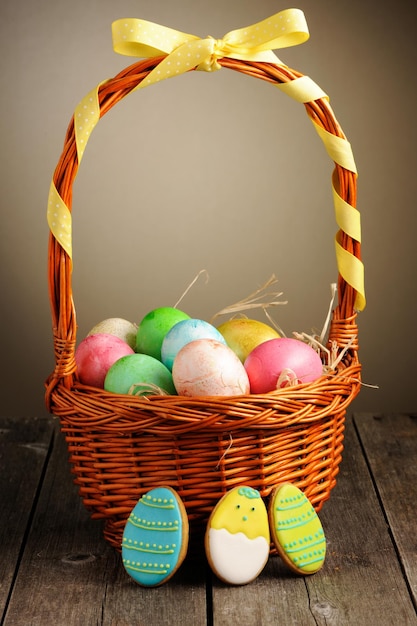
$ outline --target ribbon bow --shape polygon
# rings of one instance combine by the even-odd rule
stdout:
[[[284,65],[271,50],[302,44],[310,37],[304,14],[300,9],[287,9],[253,25],[231,31],[218,40],[210,36],[205,39],[140,19],[132,18],[116,20],[112,25],[113,47],[116,52],[124,55],[149,58],[167,54],[165,59],[140,83],[139,88],[194,69],[212,71],[220,69],[219,59],[226,57],[243,60],[267,62]]]

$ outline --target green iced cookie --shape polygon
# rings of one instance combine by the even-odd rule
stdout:
[[[305,575],[316,573],[324,563],[326,551],[326,541],[323,529],[319,518],[311,503],[302,491],[290,483],[284,483],[276,488],[271,495],[268,511],[271,536],[279,554],[287,565],[296,573]]]

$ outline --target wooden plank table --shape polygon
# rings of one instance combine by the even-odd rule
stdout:
[[[327,540],[327,556],[323,568],[313,576],[301,577],[291,574],[278,557],[272,557],[259,577],[249,585],[235,587],[222,584],[209,570],[202,549],[189,554],[179,571],[166,585],[151,589],[141,588],[128,577],[123,568],[120,555],[103,540],[101,523],[90,519],[79,498],[69,470],[65,445],[56,420],[45,418],[18,419],[0,418],[0,624],[6,626],[119,626],[204,625],[223,626],[242,623],[246,626],[278,625],[417,625],[417,523],[414,510],[417,500],[417,415],[383,415],[359,414],[347,420],[344,453],[337,485],[320,513]]]

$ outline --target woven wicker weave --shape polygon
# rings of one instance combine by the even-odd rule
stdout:
[[[104,537],[118,550],[127,517],[141,495],[157,485],[169,485],[178,491],[186,506],[192,532],[201,532],[213,507],[226,490],[238,484],[251,485],[266,498],[276,483],[287,481],[297,483],[319,511],[335,484],[343,447],[343,434],[346,409],[359,390],[360,382],[354,290],[338,275],[339,302],[333,313],[329,336],[341,349],[351,344],[338,368],[313,383],[300,385],[263,395],[251,395],[239,397],[189,398],[174,396],[155,396],[148,399],[114,394],[82,385],[77,378],[75,362],[76,330],[75,312],[71,288],[71,261],[51,234],[49,245],[49,282],[56,366],[46,382],[46,401],[49,411],[59,417],[68,445],[70,463],[83,501],[94,519],[105,519]],[[162,59],[155,58],[135,63],[98,88],[101,117],[139,84]],[[68,129],[62,154],[57,165],[53,179],[58,192],[66,204],[71,208],[72,188],[78,167],[73,118]],[[283,66],[227,59],[220,59],[221,66],[276,84],[294,80],[302,74]],[[305,105],[307,114],[319,125],[334,135],[345,138],[327,100],[323,98]],[[356,202],[356,175],[336,164],[339,195],[354,207]],[[359,244],[347,235],[343,235],[342,246],[359,259]]]

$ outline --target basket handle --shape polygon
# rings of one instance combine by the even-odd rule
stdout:
[[[62,152],[54,172],[48,202],[48,221],[50,229],[48,261],[48,278],[56,367],[47,382],[47,399],[59,380],[64,379],[70,388],[75,370],[76,317],[71,285],[72,272],[71,221],[72,189],[87,140],[99,119],[128,94],[149,83],[149,76],[158,72],[162,65],[167,69],[167,60],[174,52],[139,61],[128,67],[113,78],[101,83],[84,98],[77,107],[68,127]],[[332,180],[336,217],[339,227],[335,242],[339,274],[338,281],[339,302],[334,312],[336,320],[352,320],[352,334],[357,333],[354,321],[357,310],[362,310],[365,305],[363,270],[360,252],[360,217],[356,207],[357,173],[350,145],[335,117],[326,94],[309,78],[286,66],[263,61],[254,61],[227,57],[219,58],[215,57],[216,64],[270,82],[305,106],[306,111],[335,165]]]

